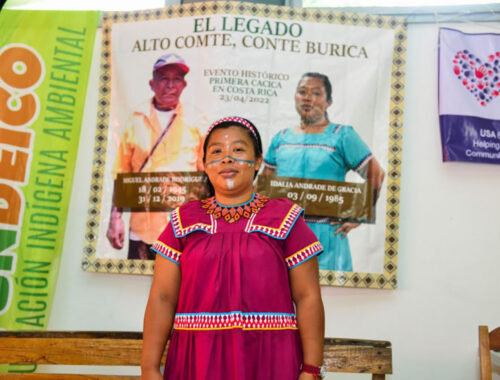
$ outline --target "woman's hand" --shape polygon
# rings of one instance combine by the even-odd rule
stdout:
[[[353,229],[358,227],[361,223],[349,222],[343,222],[337,221],[339,222],[333,222],[330,224],[335,225],[340,225],[340,227],[335,231],[335,235],[342,234],[342,238],[345,238],[349,232]]]
[[[302,372],[301,372],[298,378],[298,380],[315,380],[320,378],[314,376],[314,375],[308,373]]]
[[[142,371],[141,380],[163,380],[163,376],[162,376],[160,371],[158,370],[148,370],[144,371],[145,370]]]

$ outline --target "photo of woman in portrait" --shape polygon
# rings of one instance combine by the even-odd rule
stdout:
[[[332,104],[332,86],[328,76],[319,73],[309,72],[302,75],[295,92],[295,107],[301,121],[294,127],[284,129],[274,135],[264,159],[264,175],[272,175],[336,181],[345,181],[346,175],[349,171],[356,171],[372,187],[374,203],[377,200],[384,177],[384,171],[366,144],[351,126],[338,124],[329,120],[327,110]],[[360,223],[324,217],[315,217],[309,216],[305,218],[310,227],[318,237],[324,248],[324,253],[318,257],[321,270],[353,271],[352,259],[347,234],[353,229],[358,227]]]

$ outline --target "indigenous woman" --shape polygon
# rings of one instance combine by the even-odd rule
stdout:
[[[300,118],[300,124],[294,128],[290,128],[280,131],[274,136],[264,161],[264,175],[273,175],[339,181],[345,181],[346,173],[350,170],[356,171],[371,184],[374,191],[374,199],[377,198],[385,174],[367,146],[352,127],[329,122],[327,109],[332,103],[332,86],[327,76],[317,73],[305,73],[298,84],[295,96],[295,105]],[[346,221],[340,222],[327,218],[319,218],[307,217],[307,223],[318,237],[325,250],[319,258],[319,267],[324,270],[353,271],[350,249],[346,235],[360,224]]]
[[[164,380],[311,380],[320,377],[323,351],[324,314],[318,281],[319,274],[316,256],[322,251],[322,247],[302,217],[302,209],[286,199],[269,199],[253,192],[253,180],[262,163],[262,145],[258,131],[252,123],[240,117],[229,117],[217,121],[209,129],[203,146],[205,171],[214,190],[214,196],[204,200],[191,201],[172,212],[170,222],[152,248],[156,254],[154,277],[145,314],[142,371],[143,379],[161,379],[160,361],[168,338],[171,334],[164,374]]]

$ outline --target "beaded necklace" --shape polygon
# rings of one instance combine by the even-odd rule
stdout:
[[[213,216],[216,219],[223,218],[226,222],[231,223],[238,221],[242,217],[248,219],[253,214],[259,214],[260,209],[264,207],[269,198],[258,193],[254,193],[250,200],[242,204],[230,206],[221,205],[215,198],[215,196],[201,200],[203,209],[206,209],[206,213]]]

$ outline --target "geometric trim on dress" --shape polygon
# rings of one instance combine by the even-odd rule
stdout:
[[[295,313],[246,313],[239,311],[224,313],[176,313],[174,320],[174,329],[181,330],[220,330],[231,329],[254,330],[298,330]]]
[[[307,149],[314,148],[323,149],[332,152],[336,152],[336,148],[332,146],[323,144],[296,144],[286,143],[281,145],[275,150],[277,151],[284,148],[303,148]]]
[[[176,250],[166,245],[162,242],[160,241],[156,241],[151,247],[150,249],[155,252],[179,265],[180,256],[182,255],[182,252]]]
[[[285,259],[286,262],[289,269],[291,269],[300,264],[308,260],[323,251],[323,246],[317,241],[308,246],[296,252]]]
[[[210,215],[211,224],[199,223],[199,222],[189,226],[185,227],[182,225],[180,216],[179,212],[179,208],[176,208],[171,214],[171,222],[174,232],[175,236],[178,238],[183,237],[187,235],[192,232],[199,230],[212,234],[216,233],[216,224],[214,219],[212,215]]]
[[[337,134],[342,129],[343,125],[341,124],[337,124],[333,132],[333,134]]]
[[[305,215],[307,216],[304,216],[304,221],[305,219],[306,223],[313,223],[330,224],[333,222],[338,220],[338,218],[323,217],[309,216]]]
[[[265,166],[270,168],[274,170],[277,168],[277,165],[274,165],[270,163],[265,160],[263,160],[263,162]]]
[[[281,240],[286,239],[291,229],[300,215],[304,211],[301,207],[295,204],[294,203],[283,220],[281,224],[278,228],[254,224],[253,222],[257,214],[253,214],[250,218],[245,229],[245,231],[249,233],[254,232],[261,232],[270,236]]]
[[[353,169],[354,171],[358,171],[363,167],[365,166],[368,161],[370,161],[374,154],[370,153],[354,168]]]

